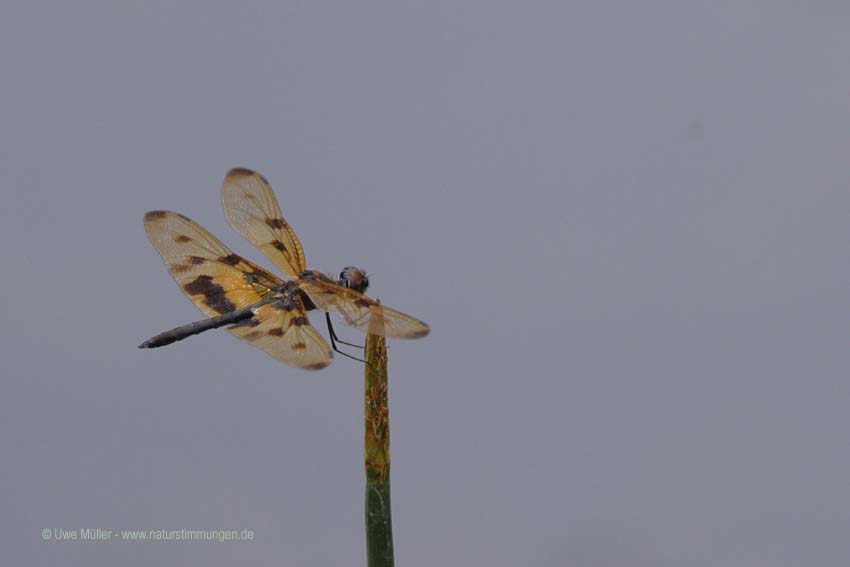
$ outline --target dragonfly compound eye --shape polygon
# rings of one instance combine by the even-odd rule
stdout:
[[[345,286],[361,293],[365,291],[369,284],[369,281],[365,271],[353,266],[348,266],[341,271],[339,279],[340,283]]]

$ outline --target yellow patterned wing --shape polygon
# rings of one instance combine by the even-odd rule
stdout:
[[[317,370],[325,367],[332,362],[332,352],[326,341],[309,323],[303,303],[297,295],[291,300],[284,298],[277,302],[259,307],[254,317],[228,327],[229,331],[236,336],[263,350],[272,357],[287,364],[309,370]]]
[[[280,279],[249,261],[235,254],[205,229],[184,215],[168,211],[151,211],[144,216],[144,225],[148,238],[163,260],[167,268],[182,290],[205,315],[212,316],[224,314],[255,303],[272,293],[271,289],[283,283]]]
[[[336,312],[340,314],[344,323],[368,333],[388,337],[409,339],[422,337],[428,334],[429,328],[427,324],[410,316],[382,305],[378,302],[358,292],[332,282],[327,278],[316,272],[311,272],[295,282],[304,291],[318,308],[330,312]]]
[[[236,231],[256,246],[287,276],[293,278],[306,269],[306,264],[303,249],[295,233],[283,218],[276,198],[268,182],[262,175],[248,169],[236,168],[229,171],[225,177],[221,190],[223,208],[227,220]]]

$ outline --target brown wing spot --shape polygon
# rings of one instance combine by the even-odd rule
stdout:
[[[189,256],[187,259],[190,265],[195,265],[195,266],[204,264],[206,261],[206,259],[202,257],[198,256]]]
[[[373,303],[375,302],[362,298],[356,298],[353,303],[357,306],[360,307],[370,307],[375,304]]]
[[[175,236],[174,240],[179,243],[186,243],[191,241],[192,240],[190,237],[183,234],[177,234],[179,235]]]
[[[258,326],[261,322],[258,318],[254,317],[254,318],[247,319],[234,324],[227,328],[232,329],[246,327],[254,327]]]
[[[275,336],[282,336],[284,333],[282,329],[280,328],[273,328],[268,331],[268,335]]]
[[[242,337],[244,339],[248,341],[252,341],[257,340],[261,335],[262,337],[262,332],[260,331],[256,331],[256,330],[248,333]]]
[[[306,343],[302,342],[292,343],[291,348],[294,350],[302,350],[306,349]]]
[[[307,366],[303,367],[304,369],[311,370],[318,370],[326,367],[329,363],[325,362],[320,362]]]
[[[185,264],[175,264],[170,267],[170,271],[176,274],[185,272],[191,270],[192,266]]]
[[[232,254],[218,258],[220,262],[233,266],[238,264],[241,260],[240,257],[235,254]]]
[[[226,296],[224,288],[220,285],[212,282],[212,276],[206,275],[200,275],[194,280],[182,286],[188,295],[203,295],[205,304],[212,309],[219,313],[228,313],[235,310],[235,306]]]
[[[145,214],[144,219],[145,222],[151,222],[149,221],[159,220],[163,218],[167,215],[167,212],[162,210],[157,210],[153,211],[150,211]]]
[[[309,320],[305,317],[303,316],[299,316],[292,319],[292,325],[299,326],[309,324]]]
[[[287,250],[286,246],[279,240],[275,240],[271,242],[271,243],[273,247],[282,252],[286,252]]]
[[[281,218],[276,218],[272,219],[266,219],[266,224],[275,229],[281,229],[286,226],[286,222]]]
[[[250,176],[254,173],[250,169],[239,167],[235,167],[237,168],[232,168],[228,174],[228,176],[235,176],[233,177],[240,176],[238,177],[245,176]]]
[[[206,295],[209,293],[215,288],[220,286],[212,283],[212,277],[208,275],[200,275],[194,280],[184,285],[186,292],[192,295]]]

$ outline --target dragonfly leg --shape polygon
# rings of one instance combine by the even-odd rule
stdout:
[[[365,363],[365,360],[356,357],[344,352],[337,348],[336,343],[339,342],[350,346],[354,346],[360,348],[364,347],[356,345],[339,340],[334,330],[330,317],[328,313],[326,313],[326,319],[328,327],[330,339],[331,339],[331,345],[334,351],[342,355],[357,361]]]
[[[365,349],[365,346],[347,342],[342,340],[336,335],[329,313],[326,312],[326,319],[328,327],[329,332],[333,340],[339,343],[361,349]]]

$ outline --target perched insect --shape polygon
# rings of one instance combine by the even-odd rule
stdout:
[[[233,228],[262,251],[287,277],[285,281],[232,252],[210,233],[184,215],[167,211],[151,211],[144,216],[144,224],[147,235],[181,289],[208,318],[164,332],[142,343],[139,348],[152,348],[163,346],[210,329],[223,327],[236,336],[260,348],[273,357],[289,365],[312,370],[320,369],[331,363],[332,353],[327,343],[309,322],[306,312],[317,308],[325,312],[333,350],[355,359],[337,348],[336,342],[356,346],[338,339],[331,323],[329,312],[338,312],[345,324],[375,335],[411,339],[425,336],[430,328],[419,320],[385,306],[362,294],[370,284],[366,273],[357,267],[345,267],[336,281],[315,270],[307,269],[303,249],[293,230],[283,218],[272,189],[264,177],[248,169],[236,168],[227,173],[222,186],[222,202],[226,218]]]

